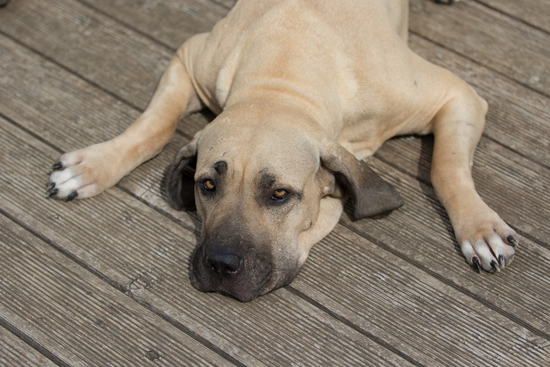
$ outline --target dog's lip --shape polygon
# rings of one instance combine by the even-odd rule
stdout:
[[[273,289],[274,287],[272,280],[273,278],[273,273],[274,273],[272,269],[270,269],[270,270],[262,280],[259,287],[258,288],[258,295],[262,295],[267,293]]]
[[[247,302],[251,301],[259,296],[263,295],[269,292],[273,289],[273,285],[271,283],[273,272],[270,270],[266,275],[259,283],[254,290],[249,290],[245,292],[233,292],[224,287],[224,284],[227,280],[221,282],[218,290],[215,290],[215,292],[228,296],[230,296],[242,302]]]

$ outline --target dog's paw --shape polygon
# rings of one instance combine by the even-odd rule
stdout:
[[[490,272],[500,271],[510,264],[514,257],[515,253],[514,247],[518,245],[518,234],[511,228],[493,211],[488,208],[480,215],[470,217],[466,223],[461,223],[455,232],[463,253],[468,263],[477,271],[484,270]]]
[[[117,157],[117,152],[110,141],[90,146],[80,150],[64,154],[59,159],[52,167],[53,172],[50,175],[46,193],[47,197],[69,201],[76,198],[81,199],[93,196],[116,184],[124,174],[119,170],[120,162],[120,157]]]

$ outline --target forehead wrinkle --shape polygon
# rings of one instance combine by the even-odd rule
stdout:
[[[264,168],[264,170],[259,171],[260,175],[260,179],[258,183],[258,186],[262,189],[269,189],[273,187],[276,183],[277,182],[277,178],[274,174],[270,173],[266,173]]]
[[[228,167],[227,162],[220,160],[222,161],[218,161],[212,165],[213,168],[219,176],[225,175],[228,169]]]

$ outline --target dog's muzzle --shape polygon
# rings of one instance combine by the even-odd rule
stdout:
[[[195,250],[190,263],[190,279],[193,286],[200,291],[207,292],[217,292],[225,295],[229,295],[243,302],[247,302],[268,291],[266,287],[272,277],[272,266],[270,260],[258,253],[255,246],[247,241],[218,238],[214,240],[206,240]]]

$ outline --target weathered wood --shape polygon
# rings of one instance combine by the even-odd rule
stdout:
[[[488,139],[483,138],[480,142],[474,158],[473,175],[477,190],[488,205],[500,214],[502,218],[524,234],[545,244],[550,244],[550,228],[546,225],[550,218],[550,170],[512,152]],[[433,137],[423,138],[410,137],[403,139],[395,139],[386,143],[375,155],[386,163],[426,182],[430,183],[430,170],[433,145]]]
[[[371,166],[389,181],[395,184],[405,200],[405,205],[392,213],[389,217],[380,220],[370,219],[353,222],[345,215],[340,221],[347,227],[370,238],[380,241],[379,245],[431,274],[478,299],[496,306],[503,314],[510,313],[550,335],[550,317],[547,312],[546,300],[550,297],[550,252],[546,244],[541,245],[524,238],[513,263],[502,272],[495,274],[478,274],[472,271],[465,262],[456,243],[447,215],[435,197],[431,186],[421,183],[375,159],[370,159]]]
[[[65,0],[46,2],[38,0],[16,1],[0,12],[0,30],[11,35],[21,43],[35,49],[46,57],[58,60],[64,60],[64,66],[73,72],[103,87],[133,105],[145,108],[161,75],[172,55],[173,51],[101,14],[75,1]]]
[[[192,288],[187,278],[187,263],[196,241],[193,231],[183,228],[155,210],[118,189],[114,188],[95,198],[69,204],[45,199],[43,192],[46,166],[57,155],[56,151],[0,119],[0,169],[3,173],[0,178],[2,210],[36,232],[61,251],[140,303],[174,324],[181,325],[244,364],[252,365],[288,365],[292,363],[322,365],[407,365],[407,361],[365,335],[321,312],[314,306],[283,290],[246,304],[219,295],[199,293]],[[32,318],[19,326],[20,330],[32,330]],[[80,350],[78,335],[68,335],[74,338],[75,349]]]
[[[398,347],[424,365],[472,366],[477,365],[540,366],[550,361],[549,340],[527,331],[523,327],[490,308],[476,297],[467,295],[422,271],[408,261],[404,260],[339,226],[330,235],[313,249],[306,267],[291,285],[341,317],[377,336],[383,335],[386,342]],[[370,232],[374,237],[378,237],[376,232]],[[441,263],[446,261],[442,256]]]
[[[225,16],[235,1],[231,0],[192,0],[180,1],[176,0],[154,1],[145,1],[138,4],[132,0],[120,0],[116,1],[102,0],[81,0],[86,4],[108,14],[121,22],[150,36],[174,49],[178,48],[185,40],[195,34],[210,31],[216,22]]]
[[[3,216],[0,216],[0,249],[2,253],[0,260],[0,292],[2,296],[0,303],[0,316],[66,365],[140,365],[153,362],[159,365],[233,365],[188,335],[139,305],[39,239]],[[3,140],[2,145],[8,145]]]
[[[514,0],[477,0],[477,1],[500,11],[515,18],[539,28],[548,32],[550,32],[550,2],[543,0],[524,0],[520,1]]]
[[[0,327],[0,366],[25,366],[32,367],[37,366],[52,367],[56,365],[50,360],[4,328]]]
[[[547,167],[550,167],[550,113],[550,99],[519,84],[457,54],[412,34],[409,39],[409,46],[421,56],[434,63],[452,71],[469,83],[476,89],[478,93],[489,102],[489,110],[484,135]]]
[[[550,50],[548,38],[548,33],[529,26],[471,0],[463,0],[453,6],[441,6],[431,1],[417,0],[411,0],[411,8],[410,27],[411,31],[425,38],[447,47],[491,69],[504,74],[548,96],[550,95]]]

